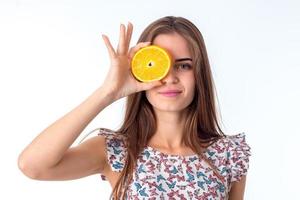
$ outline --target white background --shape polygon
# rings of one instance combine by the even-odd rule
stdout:
[[[269,199],[275,200],[288,199],[300,199],[299,190],[299,139],[300,65],[299,57],[300,49],[300,5],[299,1],[282,0],[256,1],[160,1],[156,0],[148,1],[104,1],[30,0],[6,1],[0,0],[0,85],[1,97],[0,101],[1,139],[0,151],[1,165],[0,176],[1,188],[0,199],[29,199],[33,200],[74,199],[108,199],[111,189],[109,183],[101,181],[100,174],[72,181],[38,181],[29,179],[18,170],[17,157],[26,145],[39,133],[51,123],[85,100],[103,81],[109,67],[108,53],[101,37],[102,33],[107,34],[115,47],[118,40],[119,24],[131,21],[135,27],[131,45],[135,44],[139,35],[148,24],[161,17],[168,15],[183,16],[195,23],[202,33],[206,44],[218,94],[225,133],[232,134],[245,131],[247,141],[252,149],[252,153],[245,194],[246,200]],[[124,99],[120,99],[103,110],[86,128],[77,140],[96,127],[118,128],[123,118],[124,106]]]

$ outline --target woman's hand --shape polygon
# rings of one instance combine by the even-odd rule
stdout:
[[[116,51],[111,44],[108,37],[106,35],[102,35],[104,41],[109,53],[110,59],[110,68],[108,73],[102,85],[103,88],[113,94],[114,98],[117,99],[128,96],[133,93],[141,91],[150,89],[157,86],[161,85],[161,81],[155,81],[147,83],[141,82],[134,78],[131,71],[131,60],[135,53],[140,49],[146,46],[150,45],[150,42],[145,42],[139,43],[135,46],[129,49],[130,40],[132,35],[133,25],[129,22],[126,30],[123,24],[120,25],[120,33],[118,46]]]

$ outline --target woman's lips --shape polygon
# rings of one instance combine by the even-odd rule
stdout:
[[[170,97],[174,97],[179,95],[181,92],[161,92],[160,94],[164,96]]]

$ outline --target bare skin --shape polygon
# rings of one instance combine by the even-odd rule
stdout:
[[[107,165],[104,149],[104,138],[96,136],[75,147],[69,148],[73,143],[91,121],[106,107],[115,101],[136,92],[150,89],[161,84],[159,81],[148,83],[143,83],[138,81],[131,75],[130,66],[130,61],[135,52],[141,48],[150,44],[148,43],[140,43],[129,49],[129,46],[132,34],[133,27],[129,22],[127,28],[122,24],[120,26],[120,34],[118,46],[115,51],[106,35],[101,35],[109,53],[111,64],[107,75],[102,85],[93,92],[87,99],[72,110],[54,122],[39,134],[21,153],[18,158],[18,165],[21,171],[30,178],[42,180],[62,180],[78,178],[93,174],[102,172]]]
[[[96,136],[89,139],[77,146],[70,147],[86,127],[102,110],[115,101],[136,92],[145,90],[152,92],[164,87],[160,81],[148,83],[142,83],[138,81],[131,75],[130,68],[130,61],[134,54],[141,48],[151,43],[140,43],[129,49],[133,27],[130,22],[126,28],[122,23],[120,26],[120,34],[119,41],[116,51],[112,46],[107,35],[102,35],[103,40],[108,50],[111,63],[108,73],[102,85],[95,90],[89,97],[73,109],[44,129],[20,154],[18,158],[18,165],[21,171],[27,176],[33,179],[42,180],[67,180],[76,179],[91,175],[100,173],[105,175],[108,179],[113,187],[120,174],[112,171],[106,160],[105,142],[105,138],[101,136]],[[160,113],[162,109],[156,108],[157,113],[162,117],[157,119],[159,120],[159,132],[155,135],[160,137],[157,137],[152,140],[153,144],[161,139],[161,145],[171,152],[181,145],[182,129],[182,124],[179,123],[184,115],[176,118],[175,114],[172,118],[172,124],[178,124],[178,127],[172,128],[164,119],[168,118],[172,115]],[[242,200],[243,198],[246,177],[243,177],[241,181],[233,183],[229,196],[229,200]],[[172,71],[163,82],[168,85],[175,81],[175,76]],[[177,131],[175,142],[171,139],[170,132]],[[181,85],[181,89],[188,88],[190,83],[185,82],[185,84]],[[163,134],[161,130],[167,130],[168,134]],[[185,149],[181,152],[192,153]]]
[[[192,101],[194,97],[195,85],[195,81],[192,63],[192,59],[191,53],[189,51],[188,44],[184,38],[177,33],[171,33],[167,34],[161,34],[156,37],[153,42],[154,44],[162,47],[168,50],[171,55],[173,65],[166,77],[161,80],[163,85],[146,91],[146,95],[148,100],[153,107],[155,113],[158,120],[157,130],[150,142],[158,145],[166,149],[174,150],[185,149],[182,139],[185,132],[183,130],[186,119],[186,108]],[[166,97],[158,92],[164,91],[169,89],[174,89],[182,91],[177,97]],[[191,59],[191,60],[183,60],[184,59]],[[184,61],[175,61],[177,60],[182,60]]]
[[[182,140],[184,133],[184,123],[186,116],[185,109],[191,102],[194,96],[195,84],[194,73],[192,68],[182,66],[188,64],[192,65],[192,61],[188,60],[177,62],[175,60],[181,60],[184,58],[188,58],[192,59],[187,43],[183,37],[176,33],[171,34],[161,34],[156,37],[153,43],[166,49],[171,54],[173,66],[167,75],[161,80],[163,84],[162,86],[156,87],[146,91],[146,95],[148,100],[152,106],[157,117],[158,124],[157,125],[157,131],[149,141],[148,145],[166,154],[179,155],[191,155],[195,154],[190,148],[185,146]],[[233,182],[231,190],[229,194],[231,200],[243,200],[246,178],[245,176],[238,182]],[[166,89],[167,88],[178,89],[182,91],[177,97],[164,97],[158,92]]]

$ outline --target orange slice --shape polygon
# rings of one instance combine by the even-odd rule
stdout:
[[[133,57],[131,63],[131,69],[133,74],[135,78],[143,82],[149,82],[162,79],[162,78],[166,76],[170,68],[171,64],[171,59],[169,54],[167,51],[160,47],[155,45],[152,45],[145,47],[137,51]]]

